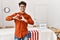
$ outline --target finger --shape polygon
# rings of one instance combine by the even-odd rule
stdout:
[[[15,19],[20,20],[18,18]]]
[[[19,14],[16,15],[19,16]]]

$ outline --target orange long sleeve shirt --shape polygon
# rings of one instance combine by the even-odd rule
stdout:
[[[33,25],[34,23],[34,22],[30,16],[31,15],[29,15],[25,13],[21,14],[23,13],[20,12],[16,13],[15,13],[11,15],[6,17],[6,21],[9,21],[14,20],[16,28],[15,26],[15,36],[19,38],[21,38],[28,34],[28,29],[27,28],[28,24],[29,24]],[[20,20],[20,21],[12,18],[17,15],[18,14],[19,14],[18,18],[21,19],[23,18],[19,16],[21,16],[22,15],[27,21],[27,22]]]

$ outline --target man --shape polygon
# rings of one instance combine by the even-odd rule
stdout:
[[[31,15],[26,14],[25,10],[26,8],[26,2],[22,1],[19,3],[19,5],[20,11],[11,15],[6,17],[6,21],[9,21],[14,20],[16,28],[15,26],[15,40],[28,40],[27,37],[28,33],[28,29],[27,28],[28,24],[29,24],[33,25],[34,23],[34,22],[30,16]]]

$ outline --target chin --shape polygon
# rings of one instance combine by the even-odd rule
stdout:
[[[26,11],[21,11],[24,12]]]

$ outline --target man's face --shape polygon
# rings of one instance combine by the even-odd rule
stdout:
[[[22,4],[19,6],[20,10],[20,11],[24,12],[26,8],[26,6]]]

